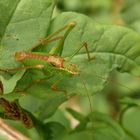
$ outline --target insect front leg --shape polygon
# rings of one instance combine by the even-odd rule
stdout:
[[[86,50],[87,56],[89,61],[92,60],[94,60],[96,57],[95,56],[91,57],[90,52],[89,53],[87,42],[83,42],[82,47],[84,47]]]

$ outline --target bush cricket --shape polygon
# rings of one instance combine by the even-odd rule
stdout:
[[[14,71],[25,69],[36,69],[40,70],[46,75],[50,74],[51,75],[53,76],[54,73],[57,73],[57,71],[62,72],[62,74],[65,74],[71,76],[80,74],[80,71],[77,65],[75,64],[71,64],[70,61],[80,50],[81,48],[85,48],[87,53],[88,60],[91,60],[95,58],[96,57],[91,58],[88,49],[87,44],[86,42],[82,42],[82,45],[76,49],[74,53],[69,57],[68,56],[68,60],[66,60],[61,56],[63,51],[64,43],[66,38],[74,27],[76,26],[76,22],[71,22],[69,23],[55,32],[49,35],[44,39],[41,39],[37,44],[32,47],[27,51],[21,51],[15,52],[14,56],[15,60],[22,63],[23,65],[23,67],[16,68],[12,69],[0,69],[2,71],[7,71],[5,72]],[[33,50],[41,45],[46,45],[51,42],[53,42],[54,41],[58,41],[56,46],[52,48],[49,52],[50,53],[40,52],[32,52]],[[61,31],[65,31],[64,35],[62,36],[54,37],[57,36]],[[57,82],[51,86],[53,88],[51,89],[57,90],[55,86],[60,80],[59,81],[55,81]],[[42,79],[38,80],[37,81],[37,82],[42,81]],[[32,84],[29,86],[30,87]],[[36,83],[35,81],[34,83]]]

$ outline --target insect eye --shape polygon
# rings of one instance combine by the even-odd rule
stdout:
[[[18,52],[16,52],[14,56],[17,61],[23,60],[26,56],[26,53],[22,51]]]

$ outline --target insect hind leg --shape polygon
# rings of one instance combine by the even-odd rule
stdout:
[[[66,37],[73,28],[74,26],[75,28],[76,22],[71,22],[69,23],[63,27],[59,29],[53,33],[52,33],[45,38],[40,40],[39,41],[39,42],[30,48],[29,51],[31,51],[36,48],[40,46],[41,45],[48,45],[46,44],[50,43],[54,41],[61,40],[60,42],[62,42],[62,45],[59,46],[63,46],[63,41],[64,43],[63,39],[64,41]],[[66,30],[66,31],[64,35],[65,36],[58,36],[57,38],[57,35],[63,31]]]
[[[68,61],[72,61],[71,60],[78,52],[79,54],[79,51],[83,48],[87,49],[86,50],[87,56],[89,61],[92,60],[94,60],[96,57],[95,56],[91,57],[90,52],[89,53],[87,42],[82,42],[82,45],[77,49],[75,51],[68,59]]]
[[[91,57],[90,52],[89,53],[87,42],[83,42],[82,44],[82,48],[83,46],[86,50],[87,56],[89,61],[92,60],[94,60],[96,57],[95,56]]]

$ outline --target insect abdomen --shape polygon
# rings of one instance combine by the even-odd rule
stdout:
[[[57,67],[62,68],[64,67],[64,60],[65,62],[64,58],[63,58],[59,56],[54,55],[50,55],[44,54],[46,55],[39,53],[41,54],[37,53],[33,53],[22,51],[18,52],[16,52],[15,55],[15,59],[18,61],[23,61],[27,59],[41,60],[49,63]]]

